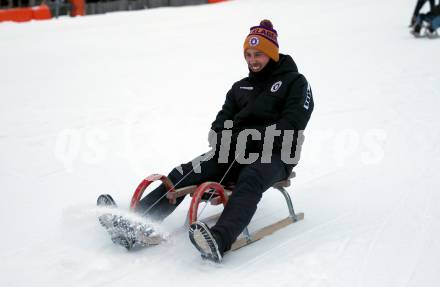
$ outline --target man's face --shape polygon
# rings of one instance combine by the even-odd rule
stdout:
[[[262,70],[267,64],[270,60],[271,59],[267,55],[260,51],[252,48],[250,48],[245,51],[244,56],[249,68],[252,72],[258,72]]]

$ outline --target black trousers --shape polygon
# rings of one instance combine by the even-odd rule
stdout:
[[[262,163],[260,159],[253,163],[249,164],[242,164],[235,162],[231,165],[234,159],[231,155],[228,163],[219,163],[217,154],[211,160],[200,162],[200,173],[194,172],[192,161],[180,166],[183,170],[183,174],[175,168],[169,173],[168,177],[172,181],[176,188],[200,184],[207,181],[214,181],[219,182],[223,177],[228,169],[230,168],[222,183],[235,182],[235,188],[225,208],[217,222],[211,229],[211,230],[219,235],[222,241],[223,251],[229,250],[232,244],[244,229],[250,222],[256,210],[263,193],[276,182],[286,179],[290,174],[292,170],[292,166],[288,166],[282,162],[280,153],[274,151],[270,163]],[[144,197],[139,203],[137,212],[154,219],[160,221],[164,219],[174,211],[178,204],[183,201],[183,197],[177,199],[177,205],[170,204],[165,195],[167,191],[163,185],[160,186]]]

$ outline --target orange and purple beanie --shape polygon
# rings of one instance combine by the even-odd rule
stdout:
[[[278,35],[272,24],[270,20],[262,20],[259,26],[254,26],[250,28],[250,33],[246,38],[244,44],[244,51],[250,48],[253,48],[263,52],[276,62],[278,62],[279,58],[279,47],[277,39]]]

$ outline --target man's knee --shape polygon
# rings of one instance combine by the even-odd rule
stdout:
[[[188,178],[192,172],[193,171],[191,162],[189,162],[180,165],[172,169],[170,173],[169,172],[168,177],[174,185],[175,185],[184,180]]]
[[[259,199],[260,199],[264,190],[264,185],[265,187],[264,181],[260,173],[257,169],[253,168],[248,168],[241,174],[237,182],[236,188],[236,194],[239,195],[237,194],[243,195],[247,193],[251,193],[255,196],[256,194]]]
[[[175,184],[180,181],[183,177],[185,173],[186,172],[181,173],[181,169],[180,172],[178,168],[173,168],[171,172],[168,174],[168,178],[170,179],[173,184]]]

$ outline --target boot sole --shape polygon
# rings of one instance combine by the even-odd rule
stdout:
[[[202,259],[212,261],[216,263],[221,263],[222,259],[222,256],[219,251],[217,244],[213,238],[214,238],[206,224],[202,222],[197,222],[190,225],[189,236],[191,242],[196,248],[200,252]]]

